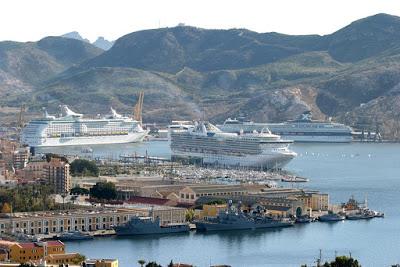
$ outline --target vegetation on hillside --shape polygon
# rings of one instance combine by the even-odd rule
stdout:
[[[0,67],[0,76],[4,77],[0,83],[0,105],[17,107],[26,102],[30,112],[38,112],[46,105],[51,113],[57,113],[59,104],[68,104],[74,109],[95,115],[108,112],[109,105],[117,108],[119,112],[130,114],[138,91],[144,90],[146,95],[144,102],[144,121],[167,122],[173,119],[195,119],[204,118],[219,122],[230,116],[246,115],[250,119],[257,121],[279,121],[296,118],[302,111],[311,110],[319,120],[330,117],[353,126],[374,131],[378,129],[386,139],[400,139],[400,105],[396,104],[400,99],[398,87],[400,83],[400,17],[378,14],[357,21],[332,34],[323,36],[315,35],[294,36],[275,33],[258,33],[243,29],[221,30],[210,30],[182,26],[134,32],[121,37],[108,52],[102,53],[79,41],[53,37],[46,38],[36,43],[0,42],[0,55],[6,54],[4,63]]]
[[[43,185],[25,185],[21,186],[17,186],[16,188],[0,188],[0,209],[5,212],[22,212],[31,211],[52,210],[57,208],[57,207],[54,201],[51,197],[52,190],[49,186]]]

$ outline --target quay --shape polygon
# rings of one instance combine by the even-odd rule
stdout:
[[[60,233],[72,231],[82,231],[93,232],[94,235],[111,234],[111,232],[106,230],[112,230],[113,226],[121,225],[129,221],[132,216],[149,216],[151,213],[154,218],[158,217],[163,224],[170,223],[180,223],[185,222],[185,217],[186,209],[177,207],[159,206],[127,205],[129,206],[95,208],[81,208],[76,210],[56,211],[34,212],[21,212],[3,215],[0,219],[0,234],[17,233],[28,235],[45,235],[50,237]]]

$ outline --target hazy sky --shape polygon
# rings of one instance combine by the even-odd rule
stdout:
[[[259,32],[267,32],[274,31],[289,34],[328,34],[344,26],[357,19],[382,12],[400,16],[400,0],[394,0],[196,0],[144,0],[140,1],[130,0],[115,0],[111,1],[103,0],[0,0],[0,40],[33,41],[49,35],[58,35],[75,30],[92,41],[98,36],[103,36],[111,40],[133,31],[160,27],[175,26],[179,23],[206,28],[245,28]]]

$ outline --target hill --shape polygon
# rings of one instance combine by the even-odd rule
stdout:
[[[84,42],[72,39],[57,37],[46,37],[37,42],[29,42],[25,43],[6,41],[0,43],[0,97],[29,92],[43,85],[43,82],[75,65],[79,64],[102,53],[102,50]]]
[[[182,26],[134,32],[119,38],[108,51],[103,52],[84,42],[76,40],[72,43],[65,42],[64,38],[49,37],[35,43],[0,42],[0,56],[4,55],[5,61],[0,61],[0,93],[6,96],[0,103],[4,106],[16,107],[22,102],[28,103],[31,110],[39,110],[41,106],[48,106],[53,113],[60,103],[66,103],[81,112],[95,114],[107,112],[110,105],[126,113],[130,113],[138,91],[145,90],[144,121],[166,121],[173,119],[186,119],[205,118],[220,122],[227,117],[243,114],[256,121],[278,121],[292,119],[305,110],[312,110],[317,118],[333,117],[337,120],[356,126],[373,130],[377,128],[388,138],[400,138],[399,100],[400,82],[400,17],[384,14],[379,14],[356,21],[332,34],[323,36],[315,35],[294,36],[277,33],[257,33],[245,29],[211,30]],[[32,92],[29,95],[12,92]]]

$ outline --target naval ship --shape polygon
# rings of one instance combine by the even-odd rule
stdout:
[[[228,118],[223,124],[216,126],[225,132],[231,132],[238,133],[242,131],[245,133],[248,132],[259,131],[264,128],[269,129],[274,134],[280,135],[281,137],[298,142],[315,142],[338,143],[348,143],[352,141],[352,137],[353,129],[349,126],[339,123],[328,121],[313,120],[311,112],[304,112],[298,119],[279,123],[258,123],[241,119],[232,119]]]
[[[232,201],[229,201],[227,210],[220,211],[216,217],[208,217],[204,219],[195,222],[197,231],[212,231],[235,230],[257,229],[268,228],[276,228],[289,227],[294,225],[294,221],[287,218],[281,218],[279,219],[266,216],[262,214],[246,214],[241,211],[240,204],[235,208],[232,204]]]
[[[143,235],[158,234],[180,233],[185,232],[189,232],[191,227],[186,223],[175,224],[161,225],[160,220],[157,216],[154,220],[152,216],[148,217],[139,217],[135,216],[130,218],[130,219],[126,224],[114,227],[117,236]]]

